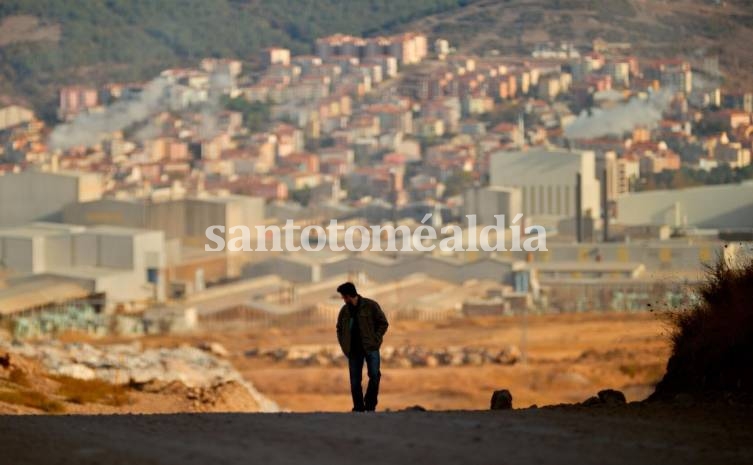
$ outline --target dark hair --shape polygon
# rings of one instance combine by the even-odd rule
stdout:
[[[356,288],[354,284],[350,282],[347,282],[342,284],[337,288],[337,292],[345,296],[358,296]]]

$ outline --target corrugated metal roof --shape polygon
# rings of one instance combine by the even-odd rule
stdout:
[[[87,287],[74,281],[50,277],[46,277],[13,285],[0,290],[0,315],[7,316],[30,309],[56,303],[85,298],[93,293]]]

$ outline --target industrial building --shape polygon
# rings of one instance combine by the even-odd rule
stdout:
[[[96,173],[72,172],[62,171],[58,172],[24,171],[19,173],[13,173],[0,176],[0,227],[16,226],[36,221],[59,221],[61,211],[64,207],[82,202],[94,201],[100,198],[102,194],[102,185],[101,176]]]
[[[212,244],[206,240],[206,228],[215,225],[225,225],[227,230],[236,225],[244,225],[250,228],[263,223],[265,216],[265,203],[263,198],[235,195],[218,197],[202,197],[160,201],[154,201],[139,199],[102,199],[94,201],[69,205],[62,211],[62,221],[69,224],[126,226],[163,231],[167,240],[178,238],[189,244],[203,247],[204,243]]]
[[[753,181],[740,184],[730,184],[670,190],[661,190],[626,194],[617,198],[617,221],[623,225],[668,225],[674,227],[693,227],[713,229],[748,230],[753,229]]]
[[[165,288],[164,269],[166,265],[164,232],[106,226],[85,227],[73,225],[46,223],[34,223],[21,227],[0,229],[0,267],[8,274],[7,285],[12,288],[14,280],[37,276],[64,278],[68,283],[74,282],[91,293],[104,295],[107,305],[134,304],[165,300]]]
[[[496,220],[495,215],[505,215],[505,221],[509,224],[517,214],[522,213],[522,202],[521,189],[512,187],[506,187],[492,186],[490,187],[476,187],[466,190],[463,195],[463,216],[470,215],[476,215],[477,224],[482,225],[496,224]]]
[[[598,218],[600,213],[600,183],[596,175],[594,152],[558,149],[531,149],[522,151],[502,151],[491,154],[490,187],[512,187],[519,188],[521,192],[522,213],[537,219],[541,217],[567,218],[576,216],[576,210],[578,186],[577,177],[580,173],[580,197],[584,217]]]

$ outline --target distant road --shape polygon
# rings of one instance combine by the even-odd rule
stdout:
[[[753,463],[753,408],[708,407],[691,409],[632,406],[618,409],[596,408],[541,409],[500,412],[409,412],[366,414],[336,413],[295,414],[209,414],[86,416],[0,416],[1,463],[11,465],[62,464],[173,464],[177,465],[252,464],[433,464],[626,464],[732,464]]]

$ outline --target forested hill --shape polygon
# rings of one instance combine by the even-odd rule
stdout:
[[[143,79],[166,67],[192,62],[207,56],[248,58],[264,47],[275,44],[289,47],[296,52],[311,52],[314,38],[336,32],[368,34],[394,29],[407,22],[429,15],[462,7],[467,1],[459,0],[122,0],[1,0],[0,8],[0,95],[21,95],[39,110],[49,111],[53,105],[56,89],[60,84],[80,81],[96,82],[108,79]]]

